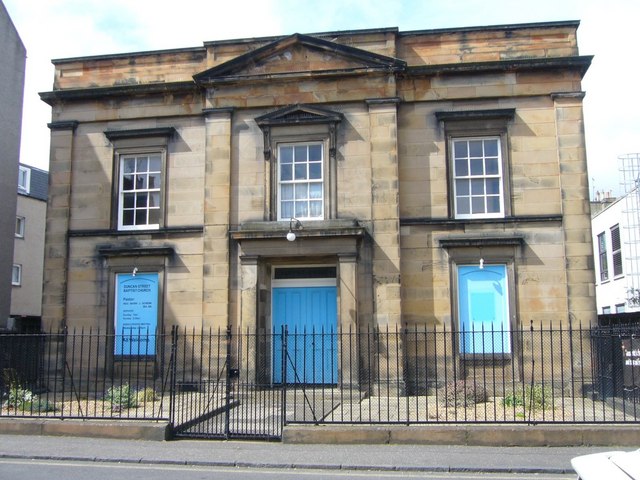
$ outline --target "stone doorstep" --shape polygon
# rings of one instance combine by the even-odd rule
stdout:
[[[170,430],[168,422],[154,422],[99,420],[82,420],[70,419],[66,420],[50,419],[0,418],[0,434],[42,435],[86,437],[119,439],[163,441],[170,438]]]
[[[282,443],[355,444],[405,444],[438,445],[501,446],[606,446],[637,447],[640,443],[640,425],[577,425],[573,424],[543,425],[463,425],[363,426],[359,425],[323,426],[286,426],[283,431]]]

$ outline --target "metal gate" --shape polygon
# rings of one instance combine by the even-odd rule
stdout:
[[[225,331],[173,332],[172,344],[171,403],[171,420],[174,436],[178,437],[227,439],[234,438],[277,439],[281,437],[283,420],[282,411],[283,385],[272,383],[272,343],[281,337],[264,331],[235,333],[229,328]]]

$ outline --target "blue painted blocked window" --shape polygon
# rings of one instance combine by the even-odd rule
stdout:
[[[158,320],[158,302],[159,282],[158,273],[116,274],[116,288],[114,328],[115,333],[114,344],[114,355],[119,356],[150,356],[156,354],[156,336]]]
[[[458,274],[458,306],[460,335],[459,342],[460,352],[466,354],[505,354],[511,352],[511,346],[509,320],[509,298],[507,280],[507,265],[485,265],[482,269],[477,265],[460,265],[457,270]]]

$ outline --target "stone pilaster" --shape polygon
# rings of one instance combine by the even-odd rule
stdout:
[[[582,102],[584,95],[581,91],[576,93],[556,94],[552,96],[555,103],[558,156],[564,230],[564,244],[566,263],[567,306],[571,323],[579,322],[585,327],[596,323],[595,289],[594,284],[595,278],[592,257],[592,242],[590,216],[588,175],[587,167]]]
[[[255,331],[257,327],[258,284],[258,256],[253,256],[245,255],[240,257],[241,266],[240,291],[240,322],[238,326],[243,332],[249,331]]]
[[[400,269],[399,185],[397,123],[397,98],[368,101],[369,106],[372,183],[372,209],[371,226],[373,241],[373,280],[375,312],[375,326],[381,329],[379,358],[378,387],[383,392],[404,392],[404,385],[401,369],[395,367],[402,364],[403,353],[399,334],[401,324]]]
[[[74,133],[77,127],[77,122],[67,121],[65,122],[54,122],[48,125],[51,131],[49,185],[48,201],[46,223],[42,309],[42,327],[43,331],[56,330],[65,326],[66,322],[66,298],[68,267],[68,234],[70,218],[72,181],[72,163],[74,140]]]
[[[341,344],[339,348],[340,356],[339,373],[341,386],[358,385],[359,355],[356,349],[358,344],[355,340],[358,331],[357,272],[357,254],[338,254],[339,268],[338,288],[340,301],[339,306],[339,322],[338,331],[342,334],[338,337]]]
[[[203,302],[203,326],[225,328],[229,321],[229,249],[228,232],[230,205],[231,160],[231,135],[232,109],[208,109],[204,111],[205,117],[205,173],[204,186],[205,190],[204,209]]]

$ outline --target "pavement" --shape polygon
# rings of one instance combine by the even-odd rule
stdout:
[[[451,445],[379,445],[291,444],[271,442],[202,440],[180,440],[162,441],[62,436],[0,434],[0,458],[105,462],[232,467],[399,471],[513,473],[541,473],[554,474],[573,473],[569,460],[575,456],[611,450],[632,451],[632,447],[502,447]]]

